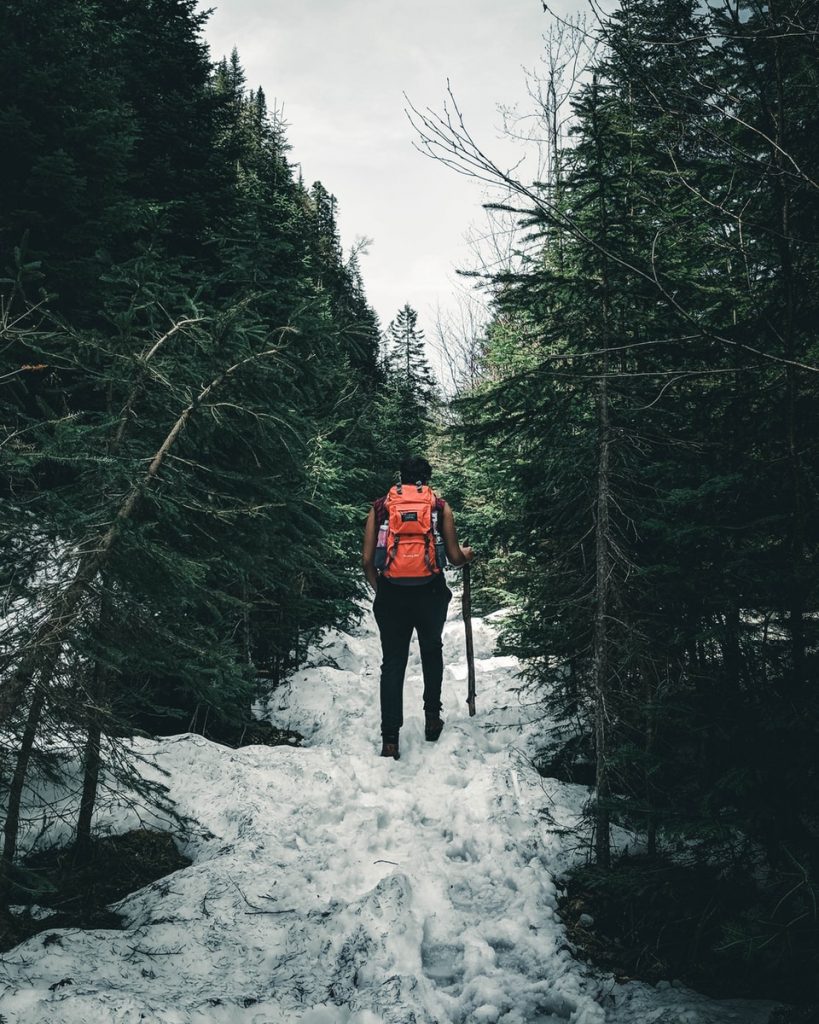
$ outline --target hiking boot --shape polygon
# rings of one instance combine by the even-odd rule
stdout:
[[[391,757],[397,761],[400,757],[398,738],[390,739],[384,738],[382,744],[381,757]]]
[[[437,741],[442,731],[445,722],[438,717],[425,716],[425,739],[432,742]]]

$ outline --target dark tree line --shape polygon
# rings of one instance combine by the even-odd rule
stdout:
[[[349,624],[357,615],[359,534],[366,508],[404,453],[405,434],[392,413],[394,384],[380,355],[380,324],[366,300],[357,260],[343,252],[336,225],[336,201],[320,183],[306,187],[289,162],[285,127],[260,90],[248,90],[238,55],[213,63],[200,35],[204,19],[193,0],[82,0],[75,4],[23,0],[3,6],[0,126],[9,146],[0,171],[0,335],[3,349],[0,531],[3,602],[0,642],[0,784],[7,809],[0,886],[1,905],[22,893],[16,861],[28,787],[49,773],[79,775],[74,842],[78,857],[88,853],[99,793],[122,776],[124,744],[133,733],[194,731],[238,743],[260,681],[274,684],[303,658],[308,643],[325,626]]]
[[[547,179],[529,186],[501,171],[475,143],[452,103],[446,116],[414,113],[423,147],[459,170],[505,184],[522,229],[515,268],[492,276],[493,317],[480,353],[483,381],[461,393],[456,444],[457,484],[494,553],[484,600],[517,599],[503,644],[521,657],[555,724],[543,771],[590,783],[591,866],[576,873],[569,890],[634,953],[625,970],[684,973],[712,989],[816,998],[819,957],[819,789],[819,415],[819,250],[819,84],[815,8],[795,0],[765,4],[744,0],[705,7],[686,0],[622,0],[617,11],[585,30],[596,38],[588,69],[571,89],[571,115],[559,133],[554,82],[546,83],[542,115],[552,141]],[[612,846],[612,827],[626,829]]]

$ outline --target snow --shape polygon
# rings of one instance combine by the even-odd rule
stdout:
[[[274,693],[264,713],[277,725],[296,728],[308,737],[305,748],[252,746],[233,751],[192,734],[136,743],[145,773],[165,782],[180,811],[198,824],[184,850],[194,864],[146,887],[114,906],[128,919],[125,931],[62,929],[38,934],[0,959],[0,1014],[11,1024],[528,1024],[766,1024],[773,1003],[709,1000],[681,986],[623,985],[573,959],[556,910],[555,876],[582,853],[562,833],[578,819],[587,789],[542,778],[530,768],[529,751],[549,724],[521,690],[515,659],[494,657],[495,618],[474,621],[479,714],[467,716],[462,624],[454,601],[445,632],[444,731],[437,744],[424,742],[419,654],[415,642],[408,667],[400,761],[379,758],[378,726],[379,641],[368,611],[358,635],[330,634],[305,668]],[[103,820],[124,830],[138,824],[132,805],[124,802]]]

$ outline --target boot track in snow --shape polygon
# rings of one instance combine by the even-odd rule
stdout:
[[[473,620],[479,694],[478,715],[468,717],[462,623],[454,600],[445,632],[444,731],[436,744],[425,743],[419,654],[414,640],[407,673],[400,761],[379,758],[378,637],[368,612],[357,636],[332,632],[312,655],[312,662],[272,695],[265,717],[306,734],[308,746],[226,748],[192,734],[136,743],[140,753],[154,761],[180,810],[203,827],[184,849],[194,865],[150,885],[114,906],[129,922],[125,931],[62,929],[38,934],[0,959],[0,1014],[11,1024],[494,1024],[766,1024],[772,1003],[711,1000],[678,986],[622,985],[572,958],[556,909],[554,876],[581,854],[567,848],[560,829],[575,824],[588,793],[585,787],[541,779],[529,766],[527,752],[548,724],[520,692],[516,660],[492,656],[495,634],[491,620]],[[120,832],[140,824],[125,802],[97,823]]]

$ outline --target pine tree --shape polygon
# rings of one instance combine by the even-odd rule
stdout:
[[[386,354],[384,360],[384,369],[387,385],[383,416],[385,437],[392,438],[399,458],[413,451],[425,451],[429,442],[435,411],[439,401],[438,388],[425,354],[424,332],[417,326],[418,314],[409,304],[405,304],[388,326],[386,334]]]
[[[424,331],[417,327],[418,314],[409,304],[405,304],[390,323],[387,330],[389,348],[387,363],[390,372],[401,378],[413,387],[421,404],[430,407],[438,395],[437,385],[426,357],[425,348]]]

